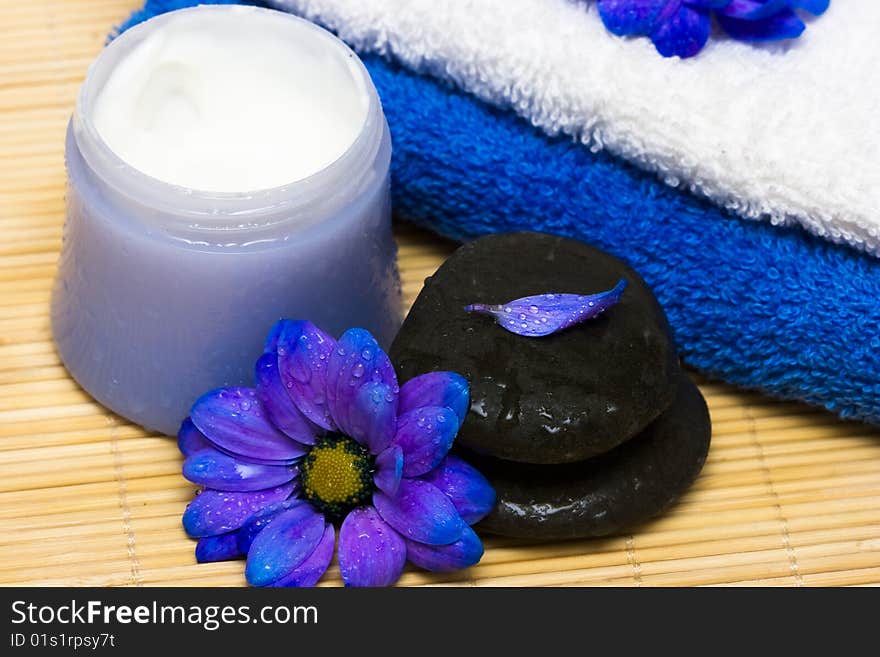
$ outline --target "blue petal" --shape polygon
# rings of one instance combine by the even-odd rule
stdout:
[[[604,24],[609,31],[618,36],[641,35],[646,35],[652,32],[661,14],[668,5],[677,4],[680,0],[598,0],[598,7],[600,16]]]
[[[760,20],[741,20],[718,14],[718,23],[732,38],[743,41],[771,41],[798,38],[806,28],[804,24],[792,10],[786,9],[773,16]]]
[[[275,323],[270,330],[266,338],[264,345],[264,353],[277,353],[277,348],[278,340],[287,322],[290,322],[291,320],[282,319]]]
[[[264,460],[281,461],[294,459],[306,453],[304,446],[292,440],[272,425],[261,405],[254,389],[241,387],[233,387],[215,390],[207,393],[194,403],[191,416],[193,423],[207,438],[224,451],[239,456]]]
[[[213,449],[213,445],[195,426],[189,417],[184,420],[178,433],[178,447],[180,451],[184,456],[188,456],[202,449]]]
[[[402,537],[382,519],[373,507],[362,507],[349,512],[340,529],[338,558],[342,578],[347,586],[362,587],[390,586],[398,580],[406,562],[406,546]]]
[[[203,487],[226,491],[253,491],[276,487],[293,480],[297,473],[296,466],[286,466],[262,465],[245,462],[213,449],[204,449],[187,457],[183,465],[183,477]]]
[[[242,526],[249,517],[267,505],[286,499],[295,489],[294,484],[290,483],[270,489],[250,492],[235,492],[206,490],[195,497],[183,514],[182,523],[188,535],[197,538],[230,532]]]
[[[495,491],[485,477],[472,466],[457,456],[449,454],[439,466],[421,477],[449,496],[462,519],[469,524],[475,524],[491,511],[494,506],[496,498]]]
[[[323,516],[312,509],[310,505],[300,505],[277,515],[269,526],[258,533],[249,549],[245,571],[247,581],[254,586],[267,586],[289,575],[310,556],[324,535],[325,523]]]
[[[459,374],[451,372],[440,371],[423,374],[408,381],[401,387],[398,411],[399,416],[418,407],[431,406],[445,406],[450,408],[458,415],[459,423],[463,423],[469,407],[469,385],[467,380]]]
[[[326,524],[323,535],[317,546],[313,551],[303,562],[287,575],[272,583],[272,587],[312,587],[317,583],[326,571],[332,560],[335,544],[335,532],[332,525]]]
[[[395,495],[397,491],[402,477],[404,458],[402,449],[397,445],[392,445],[377,456],[375,463],[376,467],[376,473],[373,478],[376,486],[385,493],[391,496]]]
[[[625,280],[621,280],[613,289],[598,294],[584,295],[550,293],[520,298],[505,304],[491,305],[478,303],[465,306],[466,312],[477,312],[492,315],[500,326],[512,333],[528,337],[541,337],[555,333],[597,316],[618,302],[627,284]]]
[[[444,406],[431,406],[413,409],[399,418],[394,443],[401,447],[404,457],[403,476],[414,477],[425,473],[437,466],[450,450],[459,427],[458,417],[452,409]]]
[[[329,358],[336,345],[337,341],[310,322],[285,320],[277,339],[278,366],[281,378],[291,398],[302,413],[311,421],[324,429],[336,430],[326,403],[326,377]]]
[[[723,15],[745,20],[757,20],[769,17],[789,7],[791,0],[733,0],[718,11]]]
[[[262,354],[255,367],[256,372],[257,392],[258,397],[271,422],[288,436],[301,444],[310,445],[314,444],[319,429],[307,419],[292,401],[281,379],[278,366],[278,357],[276,352]]]
[[[387,386],[386,394],[380,398],[381,404],[387,406],[386,410],[379,411],[383,416],[396,417],[399,391],[396,375],[390,360],[371,334],[364,329],[354,328],[347,331],[342,335],[331,355],[327,375],[327,403],[336,426],[344,433],[354,438],[363,444],[367,444],[366,437],[356,435],[352,420],[363,417],[364,411],[356,412],[354,419],[352,415],[361,387],[369,383],[379,383]],[[383,436],[390,442],[391,435]],[[387,442],[378,449],[386,447]]]
[[[817,16],[822,14],[827,10],[830,5],[830,0],[790,0],[790,6],[795,9],[802,9],[811,13]]]
[[[397,393],[385,382],[369,382],[360,386],[350,403],[346,429],[346,434],[367,447],[372,454],[378,454],[388,447],[394,437],[397,425],[398,405]]]
[[[466,526],[449,498],[432,484],[417,479],[402,479],[396,496],[389,496],[379,490],[373,495],[374,505],[384,520],[406,538],[433,545],[449,544],[457,541]]]
[[[223,561],[240,558],[245,555],[238,549],[236,533],[233,532],[219,535],[200,538],[197,543],[195,550],[195,554],[197,562],[201,563]]]
[[[682,5],[676,13],[660,23],[655,31],[651,34],[651,38],[658,52],[665,57],[677,56],[682,58],[686,58],[696,55],[705,45],[709,36],[711,24],[710,16],[707,10],[692,8]]]
[[[469,567],[479,562],[484,552],[482,542],[471,527],[466,527],[460,539],[450,545],[434,546],[427,545],[415,541],[407,540],[406,545],[407,559],[416,566],[433,572],[449,572]]]
[[[253,541],[260,532],[271,524],[274,519],[282,512],[308,504],[305,500],[293,497],[267,506],[250,516],[237,532],[237,545],[239,550],[245,554],[249,551]]]

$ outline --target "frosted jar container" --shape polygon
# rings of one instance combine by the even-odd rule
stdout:
[[[369,329],[386,348],[401,322],[400,286],[396,263],[396,247],[391,230],[389,188],[390,137],[378,97],[365,68],[347,47],[326,31],[290,15],[270,11],[297,31],[314,31],[316,43],[341,57],[352,58],[370,99],[363,127],[350,147],[340,157],[316,173],[291,184],[255,192],[206,193],[170,184],[139,172],[114,154],[96,131],[90,112],[96,97],[120,58],[178,11],[137,26],[112,42],[93,64],[81,90],[66,136],[67,212],[60,263],[52,301],[52,329],[59,354],[71,375],[99,402],[133,422],[167,434],[174,434],[196,398],[207,391],[222,386],[253,384],[254,366],[270,326],[281,317],[308,319],[336,336],[353,325]],[[226,7],[201,7],[184,11],[223,11]]]

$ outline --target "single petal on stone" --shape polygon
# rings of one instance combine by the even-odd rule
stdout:
[[[457,540],[466,526],[448,496],[431,484],[420,480],[403,478],[396,495],[390,496],[380,491],[373,493],[374,505],[384,520],[406,538],[433,545],[449,544]]]
[[[202,563],[222,561],[230,560],[239,558],[245,555],[238,549],[236,532],[231,532],[224,534],[199,538],[195,550],[195,554],[197,562]]]
[[[449,407],[429,406],[415,409],[401,416],[398,420],[397,432],[393,442],[401,447],[404,457],[403,476],[414,477],[425,473],[437,466],[448,453],[458,431],[459,425],[457,414]]]
[[[289,575],[312,554],[324,534],[325,524],[324,517],[306,504],[280,513],[274,518],[270,525],[257,534],[249,548],[245,573],[247,581],[253,586],[267,586]]]
[[[271,422],[293,440],[306,445],[314,444],[319,429],[305,417],[292,400],[280,376],[278,365],[278,357],[276,352],[264,353],[258,360],[255,368],[256,372],[257,392],[258,397]]]
[[[233,387],[215,390],[205,394],[193,405],[191,417],[194,425],[212,442],[224,451],[236,455],[266,460],[281,461],[296,458],[307,452],[303,445],[292,440],[273,425],[267,416],[253,388]]]
[[[335,531],[332,525],[326,524],[323,535],[316,548],[303,562],[287,575],[272,583],[271,587],[311,587],[316,585],[331,563],[335,546]]]
[[[377,456],[375,463],[376,467],[376,472],[373,479],[376,486],[385,493],[391,496],[395,495],[397,491],[402,477],[404,460],[403,452],[399,445],[392,445]]]
[[[184,528],[191,537],[197,538],[230,532],[239,529],[249,517],[267,505],[286,499],[296,489],[292,482],[271,489],[248,492],[237,492],[206,490],[196,496],[186,509],[182,519]]]
[[[398,413],[400,415],[420,407],[429,406],[445,406],[450,408],[458,415],[459,423],[463,423],[469,407],[469,385],[467,380],[458,373],[438,371],[424,374],[411,379],[401,386]]]
[[[326,430],[336,430],[326,401],[326,382],[329,359],[336,346],[336,340],[310,322],[288,320],[283,325],[277,339],[278,366],[281,379],[295,405],[310,421]]]
[[[343,522],[340,529],[339,546],[339,565],[342,578],[347,586],[362,587],[372,587],[389,586],[398,580],[406,562],[406,546],[402,537],[390,526],[386,523],[373,507],[360,507],[350,512]]]
[[[527,337],[541,337],[555,333],[597,316],[618,302],[627,284],[625,280],[621,280],[612,290],[592,295],[582,295],[550,293],[520,298],[505,304],[494,305],[480,304],[472,304],[465,307],[465,311],[487,314],[493,316],[498,324],[509,332]]]
[[[475,468],[456,455],[450,454],[434,469],[421,477],[438,488],[450,498],[459,514],[466,523],[473,525],[487,515],[492,509],[496,500],[495,491],[485,477]]]
[[[479,562],[484,552],[482,543],[471,527],[466,527],[458,540],[448,545],[434,546],[408,540],[406,542],[407,559],[416,566],[433,572],[449,572],[469,567]]]

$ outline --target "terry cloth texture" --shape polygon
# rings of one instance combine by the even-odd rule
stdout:
[[[603,151],[593,152],[565,136],[550,137],[509,111],[499,110],[463,92],[369,54],[364,59],[381,96],[393,137],[392,192],[398,214],[447,236],[463,239],[512,230],[541,230],[586,240],[625,259],[652,285],[670,320],[679,349],[687,363],[711,375],[779,396],[821,405],[844,416],[880,422],[880,259],[818,238],[797,227],[779,227],[736,217]],[[194,1],[149,2],[138,19]]]
[[[449,2],[432,0],[272,0],[269,4],[296,12],[330,28],[360,52],[379,53],[413,70],[442,78],[490,103],[512,110],[551,135],[566,133],[592,148],[601,148],[657,174],[670,185],[685,187],[745,217],[766,219],[776,224],[797,222],[821,237],[880,253],[880,39],[880,0],[836,0],[822,17],[812,21],[800,39],[788,43],[757,46],[715,35],[700,55],[688,61],[661,58],[648,38],[620,39],[603,27],[595,3],[569,0],[477,0]]]

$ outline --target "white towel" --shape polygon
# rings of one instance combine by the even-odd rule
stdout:
[[[810,22],[801,39],[783,44],[755,45],[736,42],[715,33],[702,53],[689,60],[662,59],[647,38],[617,38],[606,31],[593,2],[566,0],[274,0],[270,3],[329,27],[360,52],[380,53],[413,69],[440,77],[494,105],[511,109],[550,134],[566,133],[594,150],[603,148],[661,176],[669,185],[682,185],[746,217],[781,223],[797,222],[817,235],[880,255],[880,0],[834,0],[826,14]]]

